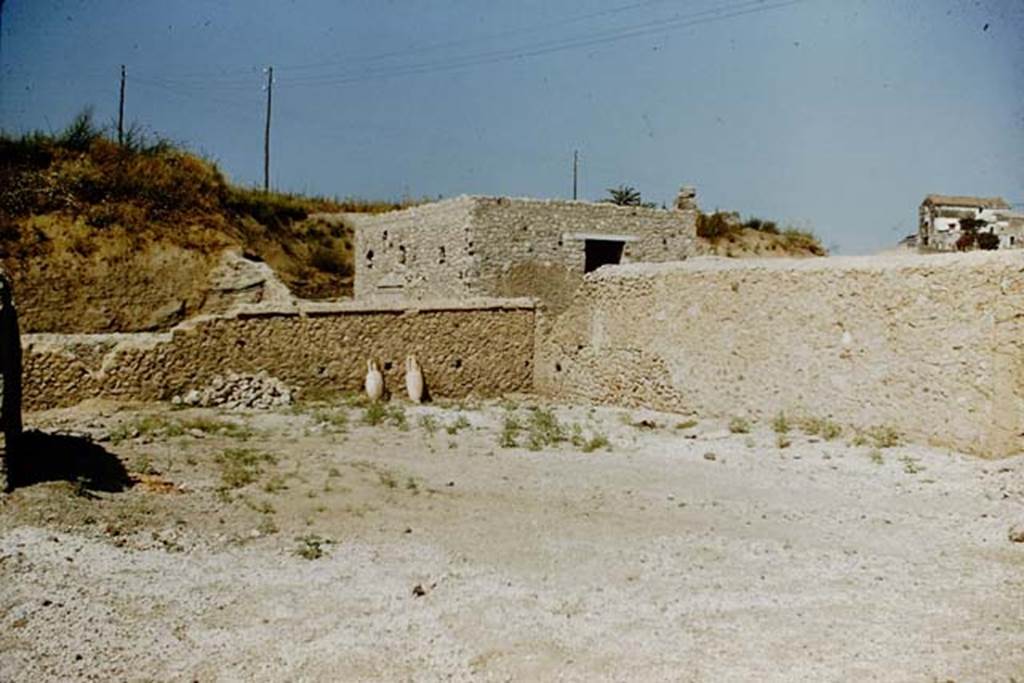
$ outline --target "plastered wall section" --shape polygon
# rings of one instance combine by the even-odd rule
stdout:
[[[534,346],[534,313],[531,301],[490,299],[403,306],[304,303],[292,310],[277,311],[256,307],[242,308],[231,316],[199,319],[162,334],[69,335],[26,335],[24,347],[24,399],[26,409],[34,410],[71,405],[94,396],[122,400],[163,400],[206,385],[214,376],[232,371],[246,373],[264,370],[298,389],[361,391],[368,357],[378,358],[383,367],[387,387],[399,396],[404,394],[404,359],[409,352],[415,354],[423,367],[428,390],[435,397],[491,396],[531,390]]]
[[[998,252],[985,254],[846,258],[805,261],[740,262],[698,258],[681,264],[622,266],[590,274],[566,313],[540,322],[535,384],[539,392],[558,397],[653,407],[717,417],[745,416],[764,421],[778,414],[829,418],[855,430],[889,425],[909,439],[989,457],[1016,454],[1024,447],[1024,257]]]
[[[419,298],[450,298],[469,297],[481,294],[476,254],[470,223],[473,201],[469,196],[375,216],[349,214],[345,217],[353,226],[355,233],[355,297],[361,299],[398,300],[415,296]]]

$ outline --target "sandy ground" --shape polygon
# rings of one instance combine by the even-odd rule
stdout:
[[[783,449],[770,425],[755,425],[750,433],[731,433],[724,422],[702,420],[690,427],[683,416],[617,409],[556,406],[553,411],[571,439],[530,451],[527,441],[545,434],[526,397],[502,404],[405,406],[374,426],[363,424],[366,408],[337,402],[256,415],[102,404],[29,415],[28,424],[48,432],[69,431],[90,435],[140,482],[114,493],[100,474],[23,486],[0,501],[0,679],[13,681],[76,680],[352,680],[1024,681],[1024,544],[1009,542],[1008,529],[1024,519],[1024,457],[991,462],[914,446],[851,445],[851,434],[830,441],[792,429]],[[527,427],[518,432],[504,428],[511,417]],[[502,447],[502,433],[520,445]]]

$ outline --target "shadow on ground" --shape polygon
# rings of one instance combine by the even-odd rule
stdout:
[[[8,488],[13,489],[47,481],[67,481],[79,483],[88,489],[109,492],[120,492],[132,485],[132,480],[124,466],[117,456],[87,439],[70,435],[52,434],[31,430],[23,433],[12,448],[8,445],[6,456],[8,473]]]

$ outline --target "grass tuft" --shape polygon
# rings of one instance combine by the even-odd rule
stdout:
[[[221,470],[222,489],[235,489],[243,487],[256,481],[263,472],[263,465],[276,463],[276,458],[270,454],[249,449],[234,448],[225,450],[215,459]]]
[[[749,421],[742,417],[734,417],[730,421],[728,427],[730,432],[736,434],[745,434],[751,432],[751,426]]]

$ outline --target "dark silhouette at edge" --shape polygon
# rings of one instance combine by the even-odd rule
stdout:
[[[3,448],[0,452],[0,467],[6,466],[6,483],[1,487],[8,490],[45,481],[67,480],[96,491],[119,492],[130,486],[132,481],[121,461],[111,452],[85,438],[62,434],[50,434],[35,430],[24,431],[21,414],[22,384],[22,354],[20,334],[10,281],[0,272],[0,379],[2,383],[2,398],[0,402],[0,429],[4,436]]]

